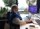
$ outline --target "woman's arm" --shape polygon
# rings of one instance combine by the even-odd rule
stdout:
[[[26,24],[26,22],[19,19],[20,18],[16,18],[12,20],[13,23],[22,25]]]

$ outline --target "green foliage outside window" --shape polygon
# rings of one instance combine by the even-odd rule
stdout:
[[[12,5],[17,3],[19,1],[15,0],[3,0],[4,4],[7,6],[11,7]]]
[[[4,17],[2,16],[8,12],[8,9],[4,7],[3,9],[1,6],[0,13],[0,17]]]

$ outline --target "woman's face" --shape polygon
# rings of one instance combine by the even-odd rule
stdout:
[[[13,11],[18,11],[18,6],[17,6],[13,8]]]

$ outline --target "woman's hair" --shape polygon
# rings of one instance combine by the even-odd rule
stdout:
[[[17,5],[12,5],[11,7],[11,11],[12,10],[17,8]]]

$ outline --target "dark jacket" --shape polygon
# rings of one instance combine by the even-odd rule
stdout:
[[[9,12],[8,11],[7,16],[8,21],[6,21],[10,24],[12,24],[12,20],[15,18],[19,18],[21,20],[23,19],[21,18],[19,13],[17,11],[17,14],[13,12]]]

